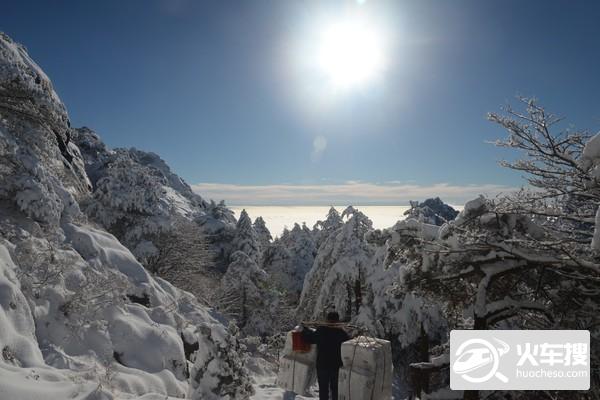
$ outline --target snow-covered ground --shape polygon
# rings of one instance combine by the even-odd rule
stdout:
[[[286,400],[290,400],[290,393],[286,394],[285,390],[276,385],[277,365],[269,362],[259,357],[253,357],[248,360],[248,367],[251,373],[255,394],[249,399],[256,400],[280,400],[286,397]],[[314,400],[314,397],[295,396],[295,398],[299,400],[304,399],[310,399]],[[318,398],[318,390],[315,386],[313,390],[314,395]]]
[[[310,395],[296,395],[281,388],[276,385],[277,366],[261,358],[251,358],[248,365],[253,381],[253,386],[255,391],[254,395],[249,398],[252,400],[309,400],[314,400],[318,399],[319,395],[318,385],[311,386]],[[406,387],[396,378],[393,383],[393,400],[402,400],[407,398],[406,391]]]

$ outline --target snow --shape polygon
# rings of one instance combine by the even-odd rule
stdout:
[[[294,400],[314,400],[319,397],[315,393],[319,393],[315,386],[311,389],[311,393],[307,395],[295,395],[295,394],[277,386],[276,383],[276,375],[253,375],[255,394],[250,397],[250,400]]]
[[[119,243],[114,236],[100,230],[89,227],[76,226],[72,224],[65,224],[63,227],[68,241],[72,244],[75,250],[87,260],[96,259],[98,264],[103,265],[107,265],[115,267],[121,272],[137,283],[146,283],[150,280],[149,275],[143,267],[124,246]]]
[[[25,371],[14,371],[1,369],[0,378],[0,398],[5,399],[32,400],[47,399],[45,400],[56,399],[92,400],[109,399],[114,398],[97,385],[90,383],[77,383],[69,381],[68,377],[59,375],[50,378],[43,370],[29,369]]]
[[[417,220],[412,218],[408,218],[408,219],[398,222],[393,228],[396,234],[406,234],[407,231],[416,236],[425,240],[431,240],[436,239],[440,231],[440,226],[426,223]]]
[[[43,71],[31,58],[23,46],[13,41],[6,35],[0,32],[0,58],[3,62],[0,71],[0,81],[6,82],[11,81],[16,81],[29,91],[35,93],[37,98],[43,100],[48,109],[58,111],[62,114],[65,115],[64,107],[53,88],[48,77]]]
[[[151,309],[137,304],[107,304],[103,307],[93,309],[99,322],[105,319],[106,325],[89,322],[80,327],[78,334],[64,336],[65,330],[55,320],[57,311],[52,311],[69,295],[63,291],[47,290],[41,293],[40,297],[50,299],[50,303],[40,302],[33,314],[41,325],[36,338],[46,342],[46,361],[53,361],[57,366],[81,364],[89,368],[113,354],[118,354],[117,362],[109,361],[108,365],[95,367],[114,370],[115,376],[112,381],[114,391],[140,395],[151,392],[167,394],[178,397],[183,396],[187,389],[187,366],[178,329],[181,323],[188,324],[193,321],[194,325],[207,327],[209,332],[213,329],[218,329],[219,324],[197,306],[193,313],[187,315],[171,310],[175,318],[162,316],[162,304],[173,301],[169,292],[177,294],[176,290],[164,282],[156,283],[149,277],[129,252],[110,235],[88,227],[69,227],[67,238],[81,238],[72,241],[80,245],[75,249],[84,252],[88,263],[100,272],[106,264],[114,265],[116,279],[123,272],[128,281],[149,294],[151,304],[156,306]],[[36,336],[26,331],[17,337],[29,337],[34,344],[27,347],[20,341],[7,343],[23,366],[45,365],[38,349],[36,358],[20,357],[21,349],[35,348]],[[28,323],[12,324],[22,331],[29,325],[29,332],[33,331],[33,320]],[[214,382],[220,382],[219,371],[224,365],[214,369]],[[203,341],[201,332],[191,334],[193,339]],[[71,313],[92,311],[85,308],[75,308]],[[216,337],[221,338],[228,336],[222,329]],[[102,288],[94,288],[98,291],[93,296],[100,296]],[[144,273],[144,279],[140,279],[140,272]],[[18,303],[28,305],[27,300]],[[204,345],[210,349],[210,342]]]
[[[487,212],[486,199],[482,195],[472,200],[466,202],[462,210],[456,218],[455,223],[459,225],[472,218],[476,216],[482,215],[486,210]]]
[[[249,400],[313,400],[318,399],[319,388],[316,383],[310,388],[309,393],[302,395],[287,391],[277,385],[276,378],[278,366],[259,357],[251,357],[248,362],[253,383],[254,393]],[[392,388],[392,398],[398,400],[406,399],[405,388],[403,388],[401,382],[395,375]]]
[[[593,166],[597,166],[600,162],[600,133],[598,133],[588,140],[585,145],[583,150],[580,163],[583,169],[588,169]]]
[[[43,365],[43,357],[36,344],[35,325],[28,303],[20,290],[15,274],[16,268],[5,245],[0,243],[0,349],[10,349],[11,357],[14,364],[24,367],[35,367]]]
[[[163,318],[162,304],[173,303],[177,308],[177,300],[172,298],[172,294],[181,296],[181,292],[164,282],[154,282],[148,275],[146,280],[140,280],[138,275],[126,268],[124,277],[150,294],[151,303],[157,305],[151,309],[138,304],[120,304],[113,299],[102,307],[92,309],[95,315],[69,334],[67,327],[69,323],[77,324],[75,313],[87,313],[92,300],[70,310],[66,319],[58,309],[70,295],[68,287],[78,284],[71,272],[65,269],[64,274],[72,281],[69,285],[49,287],[40,292],[38,300],[27,299],[20,290],[15,272],[19,267],[14,264],[9,249],[4,245],[0,245],[0,347],[4,350],[3,363],[0,359],[0,371],[7,369],[28,380],[34,367],[41,377],[34,380],[40,392],[56,393],[56,399],[64,398],[64,392],[49,388],[46,380],[64,385],[64,381],[81,380],[91,393],[99,386],[98,376],[110,376],[110,387],[106,391],[128,397],[153,393],[182,398],[188,390],[187,365],[179,333],[180,325],[185,323],[187,340],[201,341],[204,354],[212,353],[211,386],[219,385],[223,376],[230,376],[238,372],[222,357],[221,353],[210,349],[215,345],[230,348],[232,343],[224,327],[196,305],[187,313],[181,308],[170,311],[171,317]],[[135,265],[134,257],[110,235],[90,228],[69,226],[69,233],[88,239],[78,241],[101,251],[93,253],[84,245],[79,247],[87,256],[88,268],[96,268],[87,273],[102,273],[106,261]],[[64,254],[58,252],[56,258],[63,261],[77,254],[70,252]],[[3,385],[4,374],[0,372],[0,387],[10,390],[10,386]],[[113,279],[119,279],[120,269],[116,266]],[[95,297],[102,295],[102,287],[96,287]],[[196,366],[203,366],[200,354],[196,361]],[[202,329],[198,331],[189,330],[192,325]],[[79,259],[78,265],[86,265],[84,259]],[[111,250],[119,257],[110,257]],[[71,387],[69,397],[76,391]],[[112,354],[119,356],[113,361]],[[33,301],[34,309],[28,307]],[[88,279],[85,274],[79,279]],[[98,373],[89,374],[92,369]]]
[[[174,211],[179,214],[185,216],[192,216],[194,213],[194,206],[191,201],[169,186],[163,185],[162,189],[166,199],[167,199],[168,203],[174,207]]]

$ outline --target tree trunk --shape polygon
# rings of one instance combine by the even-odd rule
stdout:
[[[475,316],[474,323],[474,330],[488,330],[486,318],[482,317]],[[466,400],[477,400],[479,399],[479,395],[478,391],[464,391],[463,399]]]

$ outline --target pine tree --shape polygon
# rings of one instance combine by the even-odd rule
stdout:
[[[234,215],[232,210],[228,208],[222,199],[218,204],[212,199],[207,207],[207,212],[214,218],[221,221],[232,223],[236,223]]]
[[[287,291],[291,298],[296,300],[300,294],[306,273],[311,269],[316,253],[316,247],[312,232],[304,223],[301,227],[297,222],[292,230],[284,230],[282,237],[278,239],[266,250],[263,258],[264,268],[272,275],[277,286]]]
[[[236,231],[232,243],[233,254],[236,251],[241,251],[251,258],[253,262],[258,263],[260,259],[260,247],[257,235],[253,227],[252,222],[244,208],[240,214],[239,220],[236,225]]]
[[[329,210],[326,219],[323,221],[319,221],[314,225],[313,230],[314,237],[317,248],[323,243],[328,236],[339,229],[343,224],[343,220],[338,211],[332,206]]]
[[[262,269],[245,253],[237,250],[232,256],[232,261],[221,281],[221,292],[217,307],[222,312],[236,320],[239,327],[247,334],[262,334],[271,332],[270,314],[264,310],[269,310],[272,300],[269,286],[267,273]]]
[[[264,219],[260,216],[256,218],[253,227],[257,235],[258,241],[260,245],[262,252],[268,247],[272,240],[271,234],[265,223]]]
[[[320,247],[311,269],[306,276],[298,310],[302,310],[303,318],[313,318],[318,317],[324,308],[331,305],[343,316],[350,318],[356,314],[351,305],[356,302],[354,290],[355,281],[361,277],[361,268],[370,265],[370,261],[374,254],[374,248],[365,241],[365,234],[372,229],[372,223],[364,214],[352,207],[348,207],[342,215],[350,217],[346,223],[340,222],[341,226],[326,237]],[[330,231],[342,220],[336,210],[332,208],[327,218],[328,224],[322,224],[324,232]],[[360,295],[362,302],[362,291]]]

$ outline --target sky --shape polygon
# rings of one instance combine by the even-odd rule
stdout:
[[[461,0],[449,1],[217,1],[165,0],[45,1],[22,0],[3,2],[0,29],[27,47],[31,55],[49,75],[68,109],[73,125],[94,128],[110,147],[133,147],[157,153],[205,198],[224,199],[230,204],[401,204],[437,195],[456,205],[480,193],[492,195],[524,185],[520,175],[497,166],[499,159],[514,156],[485,142],[504,136],[503,131],[486,120],[486,113],[516,102],[516,95],[535,97],[550,110],[566,118],[565,127],[586,129],[594,133],[600,129],[600,2],[583,1],[517,0],[495,1]],[[351,87],[338,87],[323,69],[324,32],[356,17],[376,34],[381,60],[371,78]],[[361,60],[374,59],[368,51]]]

